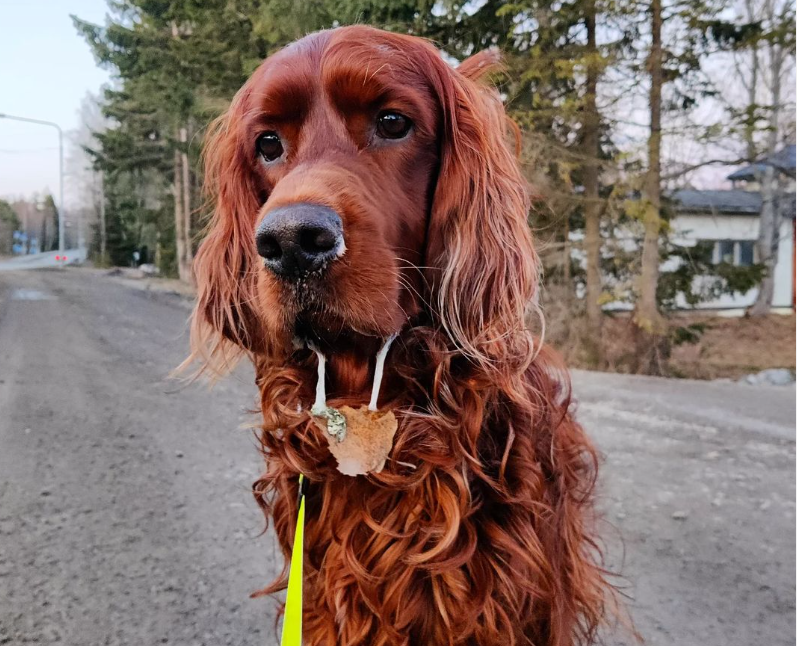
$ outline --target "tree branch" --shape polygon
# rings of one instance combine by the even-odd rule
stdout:
[[[740,158],[735,160],[721,159],[713,159],[707,160],[694,164],[684,166],[682,169],[670,172],[662,175],[662,181],[666,181],[678,178],[695,170],[709,165],[720,164],[731,166],[750,163],[750,160],[746,158]]]

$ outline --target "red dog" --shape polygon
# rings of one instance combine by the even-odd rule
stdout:
[[[260,438],[267,469],[253,489],[288,559],[296,522],[298,474],[308,476],[305,579],[304,638],[307,646],[567,645],[592,641],[610,598],[592,533],[591,495],[596,475],[596,455],[581,428],[568,416],[568,375],[528,332],[525,320],[536,299],[538,264],[527,224],[529,201],[526,184],[504,138],[505,114],[496,93],[477,83],[497,63],[493,53],[478,54],[452,70],[432,45],[420,39],[358,26],[311,34],[268,59],[243,87],[216,126],[206,148],[207,185],[217,208],[196,262],[199,297],[193,328],[194,354],[220,369],[244,352],[255,365],[264,421]],[[327,387],[332,405],[367,403],[377,351],[395,332],[399,334],[388,355],[379,408],[393,410],[400,424],[384,471],[351,478],[338,472],[326,439],[308,415],[316,380],[316,358],[308,343],[328,357]],[[285,573],[264,592],[285,587]]]

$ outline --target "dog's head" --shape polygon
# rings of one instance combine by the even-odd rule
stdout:
[[[452,69],[433,46],[422,39],[356,26],[309,35],[266,60],[235,97],[227,113],[216,122],[206,145],[206,188],[216,208],[208,234],[198,253],[195,266],[199,296],[193,331],[195,353],[213,361],[243,349],[255,355],[285,355],[295,337],[307,339],[327,350],[344,347],[372,356],[385,337],[418,320],[444,331],[458,349],[485,366],[513,350],[511,338],[523,329],[524,313],[536,286],[536,261],[527,226],[528,199],[525,184],[505,140],[505,117],[498,95],[476,82],[498,62],[492,53],[482,53]]]

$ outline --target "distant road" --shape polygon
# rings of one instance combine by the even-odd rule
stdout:
[[[278,562],[270,534],[259,536],[263,522],[248,490],[262,467],[249,431],[242,429],[256,395],[248,369],[208,390],[200,385],[185,387],[164,377],[185,357],[188,302],[177,296],[134,289],[94,270],[1,272],[0,276],[0,644],[64,644],[68,646],[275,645],[273,601],[248,597],[273,575]],[[630,610],[648,646],[783,646],[794,643],[794,389],[678,381],[578,372],[574,380],[581,418],[607,457],[600,495],[610,526],[604,528],[612,564],[619,568],[622,552],[616,531],[623,535]],[[630,643],[618,635],[608,635],[606,644]]]
[[[85,261],[87,256],[87,249],[81,248],[79,249],[71,249],[63,252],[57,251],[46,252],[34,254],[18,256],[8,259],[0,260],[0,271],[15,271],[31,269],[38,269],[60,267],[68,265],[77,264]]]

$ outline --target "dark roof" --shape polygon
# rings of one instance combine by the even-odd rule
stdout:
[[[759,215],[762,204],[761,194],[759,192],[739,190],[701,190],[683,189],[675,191],[669,196],[675,203],[676,210],[680,212],[696,212],[747,215]],[[795,218],[795,198],[794,194],[788,194],[781,199],[781,210],[784,216]]]
[[[793,178],[795,177],[795,166],[796,150],[795,145],[788,145],[776,153],[763,159],[759,162],[742,168],[729,175],[727,178],[732,181],[752,181],[756,179],[756,173],[762,173],[767,166],[773,166],[778,170]]]
[[[743,214],[759,214],[761,207],[761,193],[741,190],[698,190],[684,189],[673,192],[670,197],[676,204],[676,210],[683,211],[713,212]]]

